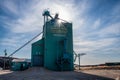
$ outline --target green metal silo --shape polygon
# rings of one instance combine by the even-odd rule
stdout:
[[[45,43],[44,50],[44,67],[45,67],[51,70],[55,70],[59,71],[57,70],[64,71],[69,71],[73,70],[73,42],[72,27],[72,23],[64,22],[59,23],[58,20],[51,20],[47,22],[46,21],[45,28],[45,32],[44,36],[45,34],[44,45]]]

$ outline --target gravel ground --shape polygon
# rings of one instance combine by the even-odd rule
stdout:
[[[120,74],[120,70],[82,70],[68,71],[60,72],[47,70],[43,68],[36,67],[23,71],[17,71],[1,70],[0,73],[0,80],[116,80],[114,79],[119,80]]]

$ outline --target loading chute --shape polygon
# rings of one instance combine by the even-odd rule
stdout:
[[[38,34],[30,40],[23,45],[17,49],[12,53],[7,57],[10,57],[11,56],[23,48],[27,45],[32,41],[42,34],[44,32],[42,32]]]

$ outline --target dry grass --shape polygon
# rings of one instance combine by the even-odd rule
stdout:
[[[89,66],[87,67],[81,67],[82,70],[120,70],[120,66]],[[78,67],[75,68],[78,69]]]

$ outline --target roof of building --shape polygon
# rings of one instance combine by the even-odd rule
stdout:
[[[31,60],[29,59],[24,58],[20,58],[18,59],[13,59],[12,62],[31,62]]]
[[[12,62],[26,62],[26,59],[13,59]]]

